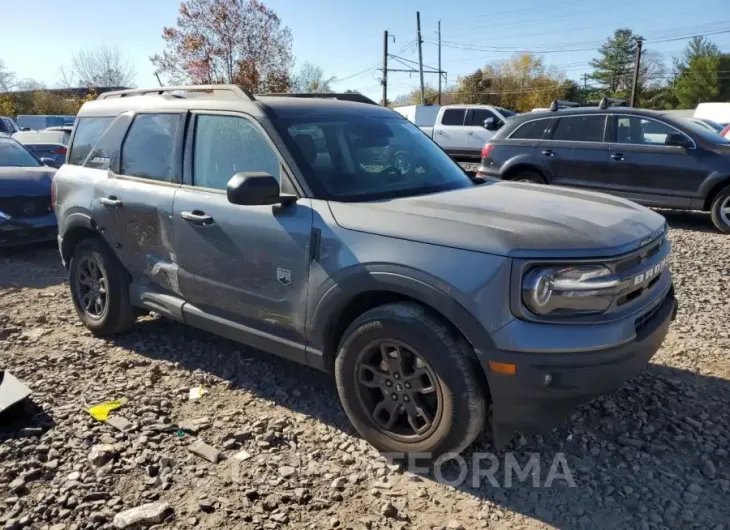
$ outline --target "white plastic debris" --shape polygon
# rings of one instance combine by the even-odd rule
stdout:
[[[204,389],[202,385],[198,385],[198,386],[191,388],[189,392],[189,401],[196,401],[202,398],[203,395],[209,392],[205,389]]]

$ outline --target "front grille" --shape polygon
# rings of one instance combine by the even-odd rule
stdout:
[[[46,196],[30,197],[19,196],[6,198],[0,198],[0,211],[11,218],[28,218],[45,216],[52,212],[52,207],[50,195]]]
[[[660,251],[662,243],[664,242],[664,238],[661,238],[645,248],[638,253],[616,264],[616,273],[620,274],[633,268],[650,259]]]
[[[650,324],[652,320],[657,314],[664,305],[666,301],[669,297],[673,296],[673,289],[670,289],[669,293],[663,298],[661,302],[657,304],[652,308],[648,311],[639,317],[634,321],[635,329],[636,333],[638,334]]]

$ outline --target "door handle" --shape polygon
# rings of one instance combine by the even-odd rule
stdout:
[[[111,195],[112,196],[100,198],[100,203],[104,205],[113,209],[120,207],[123,205],[122,201],[116,198],[115,196]]]
[[[618,161],[622,161],[625,160],[624,155],[620,153],[614,153],[609,156],[614,160]]]
[[[554,150],[550,149],[546,149],[542,151],[542,154],[545,156],[551,157],[555,155],[555,154]]]
[[[472,131],[468,131],[467,134],[471,136],[473,136],[475,133]]]
[[[436,133],[440,135],[443,134],[443,131],[439,130],[437,130]]]
[[[184,211],[180,214],[183,219],[187,221],[199,224],[206,226],[212,225],[214,220],[211,216],[207,215],[203,212],[198,210],[192,211]]]

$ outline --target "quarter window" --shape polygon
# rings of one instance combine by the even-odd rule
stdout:
[[[541,139],[551,120],[549,119],[544,119],[542,120],[537,120],[525,123],[518,128],[510,137],[513,139]]]
[[[559,119],[552,138],[554,140],[559,140],[581,142],[603,142],[606,117],[605,115],[586,115],[582,116],[566,116]]]
[[[281,166],[276,153],[262,132],[247,119],[233,116],[213,115],[199,115],[196,120],[193,162],[193,185],[225,191],[228,181],[236,174],[242,172],[266,172],[281,182]]]
[[[463,126],[464,124],[466,109],[446,109],[442,117],[441,125],[452,126]]]
[[[172,182],[173,154],[176,134],[180,117],[178,114],[139,114],[134,120],[122,147],[120,174],[139,177],[165,182]]]
[[[67,158],[66,164],[78,165],[82,165],[98,140],[114,119],[110,117],[86,117],[84,118],[79,118],[76,126],[76,130],[70,152]]]

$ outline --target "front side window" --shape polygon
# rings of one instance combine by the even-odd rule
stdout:
[[[74,165],[82,165],[98,140],[114,119],[111,117],[85,117],[79,118],[69,156],[67,158],[67,163]]]
[[[634,116],[619,116],[616,120],[616,127],[617,143],[625,144],[644,145],[665,145],[666,138],[669,134],[678,133],[678,130],[664,123],[651,119]]]
[[[372,200],[425,194],[474,186],[472,182],[462,169],[415,125],[401,118],[389,118],[355,115],[338,115],[321,117],[303,116],[280,120],[276,125],[314,192],[317,198],[347,202]]]
[[[447,126],[463,126],[465,118],[466,110],[464,109],[446,109],[443,115],[441,124]]]
[[[276,153],[262,132],[247,119],[241,117],[220,115],[199,115],[196,121],[193,160],[193,185],[212,189],[225,190],[228,182],[235,174],[243,172],[263,172],[271,175],[281,182],[281,166]]]
[[[133,176],[165,182],[172,182],[173,164],[173,154],[177,129],[180,117],[178,114],[141,114],[136,116],[123,143],[121,155],[121,175]]]
[[[39,167],[41,164],[38,159],[34,157],[31,153],[14,140],[4,139],[0,138],[0,167]]]
[[[606,117],[605,115],[587,115],[583,116],[566,116],[559,119],[552,137],[553,140],[558,140],[580,142],[603,142]]]

